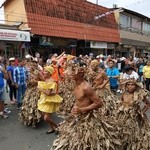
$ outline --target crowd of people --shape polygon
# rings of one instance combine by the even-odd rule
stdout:
[[[39,54],[37,52],[34,57],[28,54],[25,58],[20,59],[10,58],[8,65],[5,65],[2,56],[0,59],[0,114],[1,118],[8,118],[8,112],[5,108],[6,91],[9,90],[10,103],[13,105],[17,104],[17,108],[19,110],[19,119],[24,125],[36,127],[40,121],[44,120],[50,127],[46,133],[49,134],[56,132],[60,134],[53,144],[52,149],[63,150],[61,149],[75,150],[79,149],[84,150],[108,149],[109,150],[146,150],[150,149],[150,130],[149,121],[146,115],[146,112],[150,106],[149,98],[150,74],[150,61],[145,57],[137,58],[130,57],[128,58],[123,57],[105,56],[101,55],[95,56],[91,53],[85,56],[79,55],[78,57],[63,53],[61,55],[51,54],[45,64]],[[55,112],[65,120],[58,124],[50,117]],[[141,103],[145,103],[142,108]]]

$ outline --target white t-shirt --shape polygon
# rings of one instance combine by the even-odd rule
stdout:
[[[133,71],[131,71],[133,72],[129,75],[125,73],[123,75],[123,79],[133,79],[133,77],[136,81],[139,77],[139,76],[137,72]]]

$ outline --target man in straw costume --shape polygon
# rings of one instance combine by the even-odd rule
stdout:
[[[118,120],[118,124],[120,127],[120,138],[122,139],[122,143],[123,149],[128,150],[149,150],[150,148],[150,129],[149,122],[147,118],[145,113],[149,108],[150,104],[148,100],[149,92],[141,87],[141,83],[140,85],[135,79],[130,79],[126,81],[125,86],[126,90],[125,91],[122,95],[121,102],[119,106],[118,105],[118,110],[116,113],[116,119]],[[142,109],[141,107],[142,105],[140,104],[144,103],[144,107]]]
[[[30,63],[29,61],[30,67],[30,72],[29,79],[27,83],[27,89],[24,96],[23,100],[23,104],[21,110],[21,112],[19,114],[19,120],[25,125],[32,125],[32,127],[36,127],[36,124],[40,122],[42,119],[42,115],[40,111],[39,111],[37,107],[38,101],[40,97],[40,94],[37,88],[38,81],[44,81],[45,79],[42,73],[39,71],[37,62],[35,61],[31,61]]]
[[[99,111],[97,109],[103,106],[102,101],[102,100],[97,97],[93,89],[89,84],[88,82],[84,80],[84,68],[79,67],[74,70],[74,71],[72,75],[76,83],[75,88],[75,94],[76,100],[74,105],[71,111],[72,115],[72,116],[63,122],[59,127],[60,135],[54,142],[53,145],[52,150],[105,150],[103,149],[110,150],[121,150],[120,147],[121,144],[119,140],[118,141],[118,136],[116,131],[114,127],[115,123],[104,119],[101,115]]]

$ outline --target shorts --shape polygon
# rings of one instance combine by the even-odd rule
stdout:
[[[6,98],[5,93],[5,86],[4,88],[0,88],[0,101],[5,101]]]

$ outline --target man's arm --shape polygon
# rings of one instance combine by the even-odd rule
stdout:
[[[150,107],[150,103],[148,99],[147,99],[145,95],[143,102],[145,103],[145,106],[143,107],[142,111],[143,115]]]
[[[104,79],[104,80],[103,84],[97,87],[97,89],[101,88],[100,89],[104,88],[107,83],[109,82],[109,78],[107,76],[105,72],[102,72],[102,76]]]
[[[8,75],[5,69],[3,67],[1,70],[3,74],[5,79],[7,80],[8,79]]]
[[[84,112],[82,113],[86,112],[97,109],[98,108],[103,106],[102,102],[96,95],[93,89],[91,88],[93,87],[89,87],[85,89],[84,92],[84,93],[88,99],[90,99],[93,103],[90,105],[89,106],[80,108],[81,112]]]
[[[119,74],[120,74],[118,69],[115,69],[115,75],[111,77],[113,78],[119,79],[117,78],[119,78]]]

